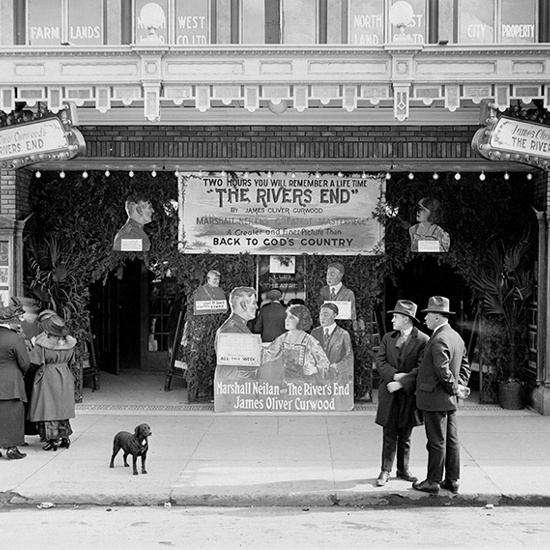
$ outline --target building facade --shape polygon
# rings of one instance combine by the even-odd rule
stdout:
[[[21,108],[60,114],[67,105],[86,143],[85,152],[70,160],[50,154],[25,167],[3,162],[0,174],[0,244],[6,260],[5,296],[23,294],[22,265],[23,232],[30,209],[27,190],[38,172],[55,171],[237,172],[378,173],[388,174],[481,173],[521,174],[531,179],[539,218],[539,273],[532,375],[536,408],[547,415],[550,411],[550,339],[546,338],[548,319],[548,217],[550,205],[546,164],[532,165],[507,157],[491,160],[472,150],[472,138],[489,117],[517,105],[547,109],[550,102],[550,7],[542,0],[438,0],[155,0],[0,0],[0,110],[5,117]],[[156,360],[143,343],[142,364],[151,366]],[[148,318],[140,330],[147,335]]]

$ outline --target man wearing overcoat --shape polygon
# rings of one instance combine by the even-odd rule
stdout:
[[[463,339],[449,324],[449,316],[455,313],[450,310],[449,300],[441,295],[429,298],[428,307],[422,312],[426,314],[426,325],[433,333],[426,346],[416,381],[416,400],[418,409],[423,412],[427,440],[428,460],[427,477],[424,481],[412,484],[414,489],[428,493],[437,494],[441,488],[458,493],[460,473],[459,447],[456,411],[460,386],[467,386],[470,374],[470,368]]]
[[[375,422],[383,427],[382,463],[380,475],[377,480],[377,486],[383,486],[388,482],[396,453],[397,455],[397,477],[407,481],[418,481],[409,470],[410,448],[412,429],[421,423],[417,415],[415,394],[416,376],[424,348],[428,340],[428,336],[413,326],[418,305],[408,300],[399,300],[394,309],[388,312],[393,314],[392,321],[394,330],[384,335],[376,359],[376,367],[381,379],[378,390],[378,407]]]

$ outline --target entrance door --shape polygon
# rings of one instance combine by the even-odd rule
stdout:
[[[125,263],[121,279],[115,273],[111,273],[104,284],[100,281],[92,285],[90,302],[92,333],[95,339],[97,351],[97,361],[100,369],[117,375],[123,370],[141,369],[141,327],[142,323],[141,292],[140,284],[142,263],[139,259]]]

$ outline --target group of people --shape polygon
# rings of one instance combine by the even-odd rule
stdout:
[[[457,493],[459,489],[460,467],[459,443],[456,412],[459,398],[463,397],[470,375],[470,368],[463,339],[449,324],[449,317],[455,313],[450,310],[450,302],[446,297],[434,296],[429,299],[427,308],[421,311],[425,314],[425,324],[432,333],[431,338],[415,327],[417,304],[407,300],[399,300],[392,313],[393,330],[384,335],[376,359],[376,367],[381,379],[378,392],[379,403],[375,422],[383,427],[382,464],[376,485],[383,486],[389,481],[395,457],[397,461],[396,477],[413,483],[412,487],[418,491],[437,494],[441,488]],[[425,480],[419,482],[409,469],[411,438],[413,428],[421,424],[425,426],[428,456],[427,475]]]
[[[22,306],[14,299],[14,305],[0,307],[0,448],[5,449],[7,459],[22,459],[27,455],[18,448],[26,445],[25,435],[39,435],[45,451],[56,450],[60,447],[69,448],[72,430],[69,420],[75,416],[74,379],[70,366],[75,359],[76,339],[70,335],[64,320],[51,310],[45,310],[38,315],[37,321],[40,333],[28,340],[22,330],[25,312]]]

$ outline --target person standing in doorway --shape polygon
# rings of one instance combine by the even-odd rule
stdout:
[[[413,483],[413,488],[419,491],[435,494],[442,488],[457,493],[459,488],[460,468],[459,445],[456,411],[460,386],[467,386],[470,374],[470,368],[463,339],[449,324],[449,316],[455,313],[450,310],[449,300],[441,295],[429,298],[428,306],[422,313],[426,313],[425,322],[427,326],[433,333],[426,346],[418,372],[416,384],[416,400],[418,409],[423,412],[427,442],[428,458],[427,477],[424,481]]]
[[[383,427],[382,461],[381,471],[377,479],[377,486],[383,486],[389,481],[394,459],[397,453],[397,478],[413,482],[418,480],[410,471],[409,463],[412,428],[420,424],[417,412],[415,392],[416,384],[416,376],[428,336],[413,326],[418,305],[408,300],[399,300],[394,309],[388,312],[393,314],[392,320],[393,330],[384,335],[376,358],[376,368],[381,378],[378,390],[378,406],[375,422]]]
[[[282,295],[280,290],[275,288],[270,290],[266,294],[266,298],[270,302],[262,306],[254,323],[253,330],[254,333],[261,334],[262,342],[271,342],[286,331],[285,327],[286,309],[281,303]]]

